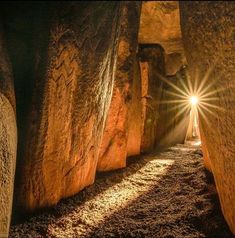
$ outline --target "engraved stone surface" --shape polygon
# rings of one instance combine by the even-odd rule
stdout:
[[[21,148],[21,155],[17,173],[19,178],[17,186],[16,206],[23,211],[30,211],[57,203],[61,198],[73,195],[94,182],[99,150],[105,121],[111,98],[116,67],[117,47],[119,38],[120,14],[121,3],[117,2],[65,2],[56,5],[52,12],[50,21],[41,23],[42,33],[36,31],[34,40],[39,39],[34,58],[35,64],[33,69],[32,96],[29,113],[25,116],[27,120],[27,125],[20,134],[26,134],[26,139]],[[40,21],[39,17],[35,22]]]

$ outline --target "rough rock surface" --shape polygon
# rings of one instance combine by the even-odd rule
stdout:
[[[49,36],[41,35],[41,31],[36,32],[39,38],[33,71],[33,90],[30,111],[24,133],[26,137],[18,169],[19,181],[17,185],[16,204],[20,209],[29,211],[57,203],[61,198],[73,195],[94,181],[98,156],[98,150],[100,145],[104,124],[111,98],[115,70],[117,45],[119,37],[119,28],[120,2],[64,2],[53,9],[53,16],[49,22],[43,22],[44,26],[49,32],[44,29],[43,33]]]
[[[185,59],[181,36],[180,22],[179,7],[178,1],[143,1],[142,6],[140,23],[139,38],[139,43],[144,44],[159,44],[164,48],[165,52],[165,65],[166,75],[175,75],[182,65],[186,63],[186,59]]]
[[[205,167],[211,172],[212,172],[211,163],[208,150],[206,144],[206,139],[204,133],[204,131],[203,131],[201,126],[199,126],[200,130],[200,136],[202,145],[203,159]]]
[[[155,144],[159,147],[163,147],[166,148],[175,144],[180,143],[184,143],[186,136],[190,118],[190,107],[187,102],[182,102],[181,94],[178,90],[185,91],[183,84],[187,85],[187,74],[186,68],[182,67],[180,71],[179,70],[175,76],[169,76],[165,77],[164,82],[162,88],[162,94],[160,102],[159,111],[158,109],[159,117],[156,132]],[[174,87],[178,87],[177,91]]]
[[[156,138],[156,133],[159,115],[159,107],[160,101],[162,94],[162,88],[163,82],[159,76],[161,74],[164,78],[165,72],[164,55],[164,51],[161,46],[149,44],[150,45],[141,45],[139,54],[140,56],[141,78],[142,94],[142,124],[141,152],[151,151],[154,147]]]
[[[134,158],[129,164],[127,168],[110,173],[102,174],[98,177],[95,184],[85,189],[77,195],[72,198],[66,199],[50,210],[33,217],[22,223],[11,226],[10,238],[31,237],[43,238],[48,237],[60,238],[91,237],[131,237],[188,238],[208,237],[209,238],[231,238],[233,237],[229,230],[219,209],[217,196],[213,181],[207,174],[202,162],[201,151],[196,147],[192,147],[188,145],[178,145],[162,153],[154,153],[149,155],[143,156],[137,160]]]
[[[185,55],[180,53],[174,52],[176,53],[166,54],[165,61],[165,65],[166,75],[176,75],[176,74],[180,69],[182,66],[186,64],[186,60],[184,56]]]
[[[134,71],[136,56],[140,14],[141,2],[130,1],[132,2],[124,2],[123,4],[121,20],[120,39],[118,47],[117,69],[114,84],[111,103],[106,121],[97,167],[97,171],[105,171],[125,167],[126,165],[128,130],[128,110],[130,106],[131,97],[136,97],[131,90],[134,79]]]
[[[143,44],[151,43],[154,44],[160,44],[165,50],[167,54],[176,53],[174,52],[183,53],[183,47],[181,39],[180,19],[179,14],[179,6],[178,1],[144,1],[142,5],[140,24],[139,37],[139,42]]]
[[[142,109],[141,98],[141,83],[140,68],[139,64],[138,59],[135,59],[134,64],[134,73],[133,80],[130,91],[131,92],[129,109],[128,110],[128,124],[127,129],[128,127],[127,146],[127,156],[132,156],[140,154],[141,140],[141,132],[142,122],[141,113]]]
[[[15,171],[16,158],[17,136],[16,120],[15,109],[15,97],[13,85],[13,78],[11,66],[9,59],[7,54],[2,25],[0,25],[0,237],[7,237],[11,219],[12,204],[13,196],[14,181]]]
[[[235,5],[233,2],[207,1],[205,2],[194,1],[190,2],[180,2],[181,26],[186,56],[189,63],[191,76],[193,80],[197,69],[199,73],[199,85],[203,78],[208,79],[203,86],[201,92],[204,97],[206,103],[203,108],[201,105],[199,114],[201,129],[204,133],[203,142],[205,142],[211,164],[211,169],[213,173],[220,200],[223,213],[232,231],[235,235],[235,185],[234,187],[235,175],[235,116],[235,42],[234,40],[235,32],[234,26],[235,22]]]

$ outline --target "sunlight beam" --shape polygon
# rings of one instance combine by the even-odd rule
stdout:
[[[162,75],[158,74],[159,78],[166,83],[179,92],[187,97],[188,96],[187,93],[186,93],[178,87],[164,77]]]
[[[173,92],[168,90],[165,90],[166,94],[168,94],[181,98],[186,100],[187,98],[187,97]]]
[[[211,124],[205,114],[201,108],[202,107],[198,107],[198,111],[200,116],[202,116],[202,117],[208,126],[212,125]]]
[[[225,109],[219,106],[214,105],[209,103],[203,102],[202,102],[199,104],[209,107],[214,108],[221,111],[225,111]]]
[[[197,94],[200,94],[201,91],[208,79],[214,68],[215,67],[210,67],[207,71],[200,84],[197,90]]]
[[[186,102],[188,100],[184,99],[186,100],[162,100],[158,103],[161,104],[169,104],[182,103]]]

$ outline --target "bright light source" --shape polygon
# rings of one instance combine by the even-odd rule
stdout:
[[[197,96],[191,96],[190,99],[190,103],[195,106],[196,105],[198,104],[199,100]]]

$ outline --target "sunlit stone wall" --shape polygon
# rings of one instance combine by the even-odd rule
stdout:
[[[0,237],[7,237],[11,219],[12,204],[13,196],[14,180],[16,159],[17,133],[16,122],[15,107],[15,96],[14,91],[12,70],[8,55],[6,50],[4,38],[4,32],[1,22],[0,25],[0,89]]]
[[[140,113],[133,108],[133,99],[140,97],[137,91],[133,89],[135,81],[140,84],[140,78],[138,74],[135,74],[135,66],[137,47],[137,39],[139,27],[139,21],[141,5],[141,2],[132,1],[130,2],[123,2],[124,7],[122,9],[120,32],[120,39],[118,47],[117,70],[115,75],[114,86],[111,103],[109,109],[108,115],[106,120],[104,132],[100,149],[97,170],[102,171],[115,169],[125,167],[126,163],[127,154],[139,154],[139,150],[140,144],[138,140],[140,141],[140,133],[138,133],[138,122],[140,127],[140,123],[138,119],[138,115],[140,118]],[[133,132],[133,136],[129,132],[129,128],[131,128],[134,123],[137,127]],[[130,145],[130,140],[134,140],[136,142]],[[127,113],[131,110],[133,110],[132,115]],[[137,114],[136,117],[132,118],[133,114]],[[129,139],[129,149],[128,146],[128,137]],[[140,105],[140,100],[138,100]]]
[[[197,74],[199,81],[198,85],[202,85],[200,92],[204,102],[200,107],[199,116],[201,129],[203,132],[202,143],[205,144],[207,151],[203,151],[209,163],[214,177],[220,200],[223,213],[232,231],[235,235],[235,172],[235,42],[234,38],[235,34],[235,30],[234,26],[235,22],[235,5],[233,2],[217,1],[200,1],[184,2],[180,2],[181,27],[186,55],[190,68],[191,76],[194,80]]]
[[[17,99],[20,103],[18,117],[20,137],[15,196],[15,205],[22,211],[32,211],[38,208],[49,206],[58,202],[61,198],[73,195],[94,182],[99,151],[104,125],[111,99],[116,65],[120,28],[120,16],[122,5],[118,2],[67,2],[46,4],[41,2],[35,6],[31,3],[19,4],[20,12],[15,5],[6,5],[4,15],[6,22],[5,27],[7,31],[8,47],[14,63],[14,74],[16,78]],[[14,52],[14,48],[18,51],[17,56]],[[24,107],[23,101],[27,101]]]

